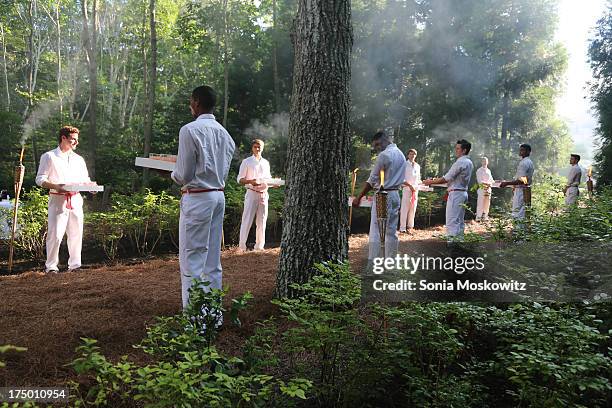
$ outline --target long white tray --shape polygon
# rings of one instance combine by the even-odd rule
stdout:
[[[364,207],[371,208],[372,204],[372,201],[364,197],[360,202],[359,208],[360,207]],[[353,201],[353,197],[349,197],[348,200],[348,205],[351,206]]]
[[[283,180],[279,178],[264,178],[260,180],[260,182],[268,184],[270,186],[281,186],[285,185],[285,180]]]
[[[135,166],[150,168],[172,172],[175,168],[175,163],[173,162],[166,161],[140,157],[136,157],[135,162]]]
[[[62,188],[67,191],[74,192],[100,192],[104,191],[104,186],[100,185],[77,184],[76,184],[72,184],[74,185],[66,185]]]

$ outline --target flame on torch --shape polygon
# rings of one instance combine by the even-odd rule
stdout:
[[[382,168],[380,171],[380,179],[381,183],[380,188],[381,190],[384,189],[384,171]]]
[[[520,177],[519,179],[524,185],[528,185],[528,181],[527,177],[523,176],[524,177]]]
[[[592,166],[590,166],[588,170],[588,173],[587,174],[590,179],[592,176]]]

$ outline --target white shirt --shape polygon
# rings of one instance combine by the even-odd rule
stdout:
[[[527,177],[528,182],[527,184],[529,187],[532,183],[532,179],[534,172],[534,167],[533,163],[529,157],[524,157],[519,163],[517,167],[517,171],[515,176],[515,180],[519,180],[522,177]]]
[[[570,187],[578,187],[580,183],[582,175],[582,171],[579,165],[577,163],[576,165],[572,165],[572,166],[568,175],[568,181],[567,186]]]
[[[409,183],[414,187],[421,183],[420,165],[416,161],[413,165],[409,160],[407,160],[405,170],[405,182]]]
[[[467,155],[463,155],[456,160],[449,170],[443,177],[447,182],[447,190],[462,190],[467,191],[473,169],[473,163]]]
[[[91,182],[85,162],[83,158],[72,150],[66,152],[62,152],[59,146],[55,149],[44,153],[41,157],[37,174],[35,181],[37,185],[42,186],[43,182],[47,181],[54,184],[74,184]],[[54,189],[50,191],[56,192]]]
[[[245,178],[249,180],[256,179],[271,178],[270,165],[268,161],[260,156],[259,160],[253,155],[242,161],[236,181],[240,182],[240,179]],[[268,191],[268,185],[262,185],[256,186],[250,185],[245,185],[245,188],[260,192]]]
[[[404,154],[397,148],[396,144],[389,144],[378,156],[369,177],[367,181],[372,187],[376,189],[380,188],[380,171],[384,169],[384,189],[400,189],[405,179],[405,172],[406,160]]]
[[[225,183],[235,148],[235,144],[228,132],[217,122],[213,114],[202,114],[196,120],[185,125],[179,131],[179,145],[176,165],[171,177],[176,183],[182,185],[182,189],[221,189],[225,187]]]
[[[492,174],[489,168],[481,167],[476,171],[477,182],[480,184],[487,184],[491,185],[495,182],[494,181]]]

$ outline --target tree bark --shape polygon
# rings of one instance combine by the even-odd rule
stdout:
[[[150,0],[149,5],[150,40],[150,59],[148,81],[146,85],[147,93],[146,110],[145,114],[144,133],[144,157],[148,157],[151,150],[152,129],[154,110],[156,81],[157,77],[156,73],[157,63],[157,42],[155,16],[155,0]],[[148,169],[145,168],[143,174],[143,187],[148,185],[149,174]]]
[[[223,61],[224,67],[224,98],[223,121],[222,123],[225,128],[227,128],[227,121],[229,101],[229,52],[230,48],[228,42],[228,0],[223,0],[223,27],[224,57]]]
[[[81,7],[83,18],[83,33],[84,45],[88,67],[88,73],[90,88],[89,125],[90,125],[89,134],[90,157],[88,158],[90,167],[89,170],[92,179],[95,178],[96,170],[97,136],[97,42],[97,0],[93,0],[91,20],[92,23],[91,32],[89,27],[88,4],[88,0],[82,0]]]
[[[11,104],[10,95],[8,76],[8,72],[6,58],[6,44],[5,33],[3,24],[0,24],[0,31],[2,39],[3,49],[3,70],[5,82],[6,98],[7,103],[6,108],[7,111],[10,111]]]
[[[347,204],[350,136],[349,131],[350,89],[350,58],[353,39],[352,34],[350,0],[300,0],[295,23],[294,43],[295,57],[293,91],[290,118],[288,149],[287,184],[280,258],[276,286],[277,296],[296,296],[296,291],[289,286],[293,283],[303,283],[316,273],[313,264],[326,261],[342,262],[347,259],[348,208]]]

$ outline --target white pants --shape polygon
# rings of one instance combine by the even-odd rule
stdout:
[[[578,187],[569,187],[566,192],[565,199],[565,204],[569,206],[569,205],[573,205],[575,204],[577,200],[579,195],[579,191]]]
[[[376,204],[376,197],[373,201],[371,211],[371,220],[369,234],[369,252],[368,259],[372,259],[378,257],[395,257],[398,250],[399,241],[397,229],[398,220],[399,220],[400,199],[398,191],[389,191],[387,197],[387,225],[385,237],[385,247],[384,254],[380,253],[381,245],[378,225],[377,221]]]
[[[414,228],[414,221],[416,210],[418,203],[418,190],[414,190],[414,194],[409,187],[404,187],[401,201],[400,222],[400,231],[405,232],[407,227],[410,228]]]
[[[490,209],[491,196],[490,194],[486,195],[484,189],[478,189],[477,192],[478,196],[477,201],[477,207],[476,218],[485,220],[488,219],[489,207]]]
[[[446,221],[447,235],[450,237],[462,237],[464,234],[464,224],[465,208],[463,205],[468,201],[468,193],[465,191],[452,191],[448,193],[448,198],[446,206]]]
[[[253,222],[253,218],[255,217],[256,227],[256,241],[254,249],[259,250],[264,248],[266,223],[268,214],[268,200],[269,196],[267,192],[260,193],[249,189],[247,189],[245,196],[243,213],[240,231],[239,246],[240,249],[246,250],[246,242]]]
[[[220,258],[222,231],[225,203],[225,198],[223,192],[217,191],[188,194],[183,195],[181,201],[179,228],[179,258],[181,278],[183,309],[187,306],[189,299],[189,289],[196,280],[211,282],[209,288],[221,289],[222,280],[222,270]]]
[[[524,192],[523,188],[514,188],[513,196],[512,201],[512,216],[514,219],[521,220],[525,219],[526,210],[524,200]]]
[[[59,253],[60,245],[65,234],[67,234],[67,243],[69,255],[68,266],[69,269],[75,269],[81,267],[81,259],[83,228],[83,199],[81,195],[77,194],[71,197],[71,203],[72,209],[66,208],[67,202],[65,195],[50,194],[48,206],[48,228],[46,240],[46,247],[47,259],[45,265],[47,271],[53,270],[58,271]]]

